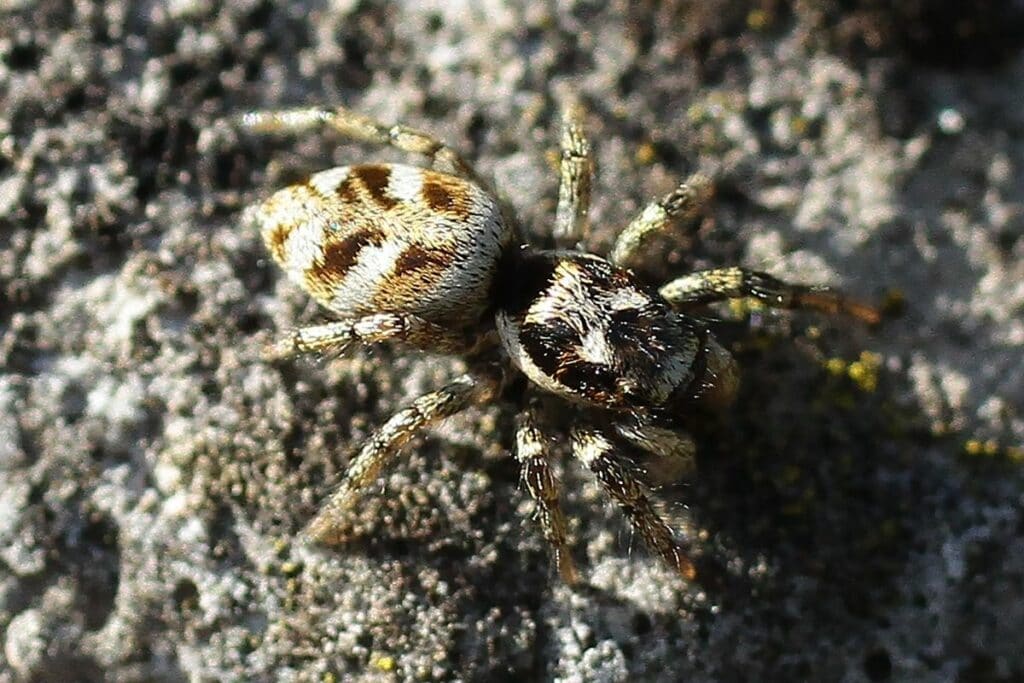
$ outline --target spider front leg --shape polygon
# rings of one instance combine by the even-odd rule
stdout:
[[[441,389],[421,396],[409,406],[396,413],[368,439],[351,463],[342,481],[308,526],[306,532],[309,537],[320,543],[336,544],[344,541],[343,520],[355,505],[361,490],[375,481],[383,469],[402,447],[420,430],[430,424],[454,415],[475,404],[488,399],[497,388],[498,380],[490,377],[482,378],[467,374],[459,377]]]
[[[560,575],[567,585],[573,585],[578,581],[578,575],[568,547],[565,518],[559,503],[559,492],[557,482],[548,463],[543,434],[537,429],[532,407],[518,417],[515,456],[521,467],[521,478],[536,507],[536,516],[541,526],[545,538],[551,547]]]
[[[637,533],[643,538],[647,545],[659,555],[685,579],[692,580],[696,577],[696,570],[692,562],[677,543],[669,526],[655,510],[638,479],[616,457],[614,444],[604,435],[596,430],[574,429],[571,438],[574,455],[595,475],[607,494],[618,504]]]
[[[381,313],[350,320],[344,320],[294,329],[286,336],[267,346],[262,353],[265,359],[274,360],[302,353],[318,352],[323,353],[329,352],[344,353],[353,343],[370,344],[386,341],[397,341],[412,347],[433,350],[440,353],[459,353],[467,351],[471,346],[469,340],[463,335],[414,315],[406,314]]]
[[[696,272],[676,279],[661,287],[660,294],[675,307],[685,309],[728,299],[752,297],[771,307],[789,309],[805,308],[829,314],[847,314],[870,324],[879,323],[881,316],[877,309],[848,298],[837,292],[826,287],[789,284],[765,273],[740,267],[729,267]]]
[[[556,244],[561,247],[576,247],[584,238],[587,231],[592,182],[593,168],[590,152],[590,148],[583,129],[581,108],[574,103],[566,107],[562,129],[561,146],[559,195],[554,226],[552,234]]]
[[[634,421],[616,423],[614,427],[617,434],[633,445],[655,457],[647,466],[648,475],[653,475],[658,483],[674,483],[694,473],[696,469],[696,447],[694,441],[685,432],[650,423],[642,419]]]
[[[303,108],[274,111],[255,111],[244,114],[240,121],[242,126],[256,133],[286,133],[295,135],[329,129],[349,139],[394,147],[401,151],[422,155],[429,159],[432,168],[461,176],[483,185],[473,168],[453,149],[444,142],[425,132],[399,124],[389,125],[342,107],[331,110],[316,108]]]
[[[619,235],[608,257],[611,263],[626,267],[649,237],[656,233],[664,231],[677,219],[693,219],[711,199],[713,192],[711,178],[701,173],[694,173],[674,190],[659,200],[650,203],[642,211]]]

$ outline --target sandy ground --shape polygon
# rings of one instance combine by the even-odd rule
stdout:
[[[1024,679],[1024,183],[1024,59],[1013,42],[1022,4],[990,2],[959,23],[939,13],[887,15],[883,3],[359,2],[279,4],[241,0],[216,10],[189,0],[137,4],[6,0],[0,11],[0,681],[136,680],[1007,681]],[[832,284],[887,307],[887,319],[874,330],[844,318],[718,309],[744,370],[740,401],[726,414],[697,426],[700,475],[661,493],[692,533],[702,580],[687,585],[652,558],[555,439],[576,556],[588,583],[574,592],[557,579],[508,449],[514,414],[503,404],[469,412],[418,439],[356,516],[358,541],[335,550],[310,546],[299,534],[361,440],[398,407],[460,371],[458,360],[377,347],[345,358],[265,363],[259,349],[279,331],[323,315],[269,263],[257,236],[238,228],[242,207],[309,171],[355,160],[404,158],[328,137],[264,140],[214,123],[252,108],[339,104],[431,131],[457,145],[501,190],[534,240],[543,241],[553,220],[559,106],[574,92],[584,102],[598,169],[588,248],[600,253],[643,204],[698,167],[718,172],[717,199],[695,238],[683,230],[653,246],[644,271],[655,277],[737,262],[801,281]]]

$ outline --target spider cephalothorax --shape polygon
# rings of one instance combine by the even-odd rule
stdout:
[[[386,144],[429,157],[435,169],[389,164],[344,166],[317,173],[304,183],[281,190],[248,212],[274,258],[291,278],[333,314],[337,320],[296,330],[271,347],[274,355],[346,349],[354,343],[397,342],[410,347],[464,355],[471,371],[392,416],[359,450],[339,486],[310,525],[310,536],[325,543],[342,540],[341,521],[389,459],[423,426],[499,395],[502,376],[520,371],[534,390],[558,396],[602,417],[571,429],[572,450],[621,508],[645,542],[682,575],[693,579],[694,569],[677,537],[652,504],[643,484],[617,454],[628,446],[679,463],[693,458],[693,443],[679,427],[679,418],[698,404],[727,404],[738,383],[735,362],[691,310],[712,301],[753,296],[771,306],[848,313],[874,323],[878,312],[823,288],[787,284],[764,273],[735,267],[690,273],[656,288],[625,267],[649,234],[665,229],[675,217],[692,216],[710,195],[710,180],[696,174],[667,196],[648,205],[622,232],[607,259],[574,249],[538,250],[521,243],[511,221],[487,187],[455,152],[427,134],[401,126],[385,126],[350,111],[301,110],[247,114],[243,124],[258,132],[300,132],[325,127],[355,139]],[[563,579],[577,580],[555,483],[528,392],[522,394],[514,452]],[[553,235],[559,244],[577,245],[584,233],[590,186],[589,148],[575,114],[568,115],[563,129],[560,195]]]
[[[617,411],[660,409],[698,399],[706,382],[735,385],[735,376],[731,363],[708,372],[708,353],[716,343],[699,321],[677,314],[659,294],[643,285],[632,273],[596,256],[574,251],[535,252],[518,250],[518,262],[511,273],[500,272],[504,279],[496,320],[501,341],[512,362],[536,385],[569,399]]]

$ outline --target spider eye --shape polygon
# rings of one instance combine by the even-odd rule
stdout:
[[[553,376],[558,367],[562,364],[565,355],[580,344],[580,337],[572,327],[564,321],[559,319],[553,319],[538,323],[523,323],[521,331],[521,338],[524,349],[538,367]]]
[[[620,379],[613,366],[586,357],[584,348],[587,342],[574,327],[565,320],[553,318],[540,323],[527,323],[522,326],[520,337],[523,349],[534,365],[547,376],[573,393],[601,403],[610,401],[621,392]]]
[[[556,378],[562,384],[593,401],[599,403],[609,402],[617,398],[623,388],[620,384],[618,375],[607,366],[584,361],[579,361],[562,367],[556,374]]]
[[[634,326],[640,321],[642,317],[639,309],[633,308],[618,310],[613,312],[610,317],[611,321],[610,327],[614,329],[621,327],[627,329]]]
[[[635,308],[616,310],[610,314],[607,330],[607,335],[611,343],[618,347],[643,341],[644,333],[649,326],[642,315],[640,310]]]
[[[666,324],[664,317],[659,317],[646,310],[633,308],[613,312],[609,317],[607,336],[610,342],[621,354],[647,354],[652,351],[661,351],[673,346],[678,340],[673,338],[672,328]]]

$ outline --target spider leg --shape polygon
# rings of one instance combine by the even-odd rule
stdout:
[[[674,190],[659,200],[649,203],[631,223],[620,233],[608,257],[611,263],[625,267],[635,256],[646,240],[655,233],[666,230],[677,218],[693,219],[709,201],[713,191],[711,179],[704,174],[696,173],[689,177]]]
[[[333,321],[323,324],[296,328],[269,345],[263,351],[264,358],[270,360],[280,359],[301,353],[316,352],[345,352],[353,343],[370,344],[391,340],[400,342],[416,348],[427,348],[442,353],[460,353],[471,349],[471,343],[465,336],[417,316],[406,314],[380,313],[350,320]]]
[[[539,521],[545,538],[551,546],[560,575],[567,585],[573,585],[578,581],[578,575],[567,543],[565,518],[560,506],[558,485],[549,465],[543,435],[536,426],[533,409],[530,408],[518,417],[516,436],[515,458],[520,462],[522,480],[536,507],[536,516]]]
[[[661,287],[660,293],[669,303],[680,309],[690,308],[721,300],[748,297],[752,297],[771,307],[788,309],[805,308],[829,314],[847,314],[870,324],[877,324],[881,317],[877,309],[849,298],[827,287],[789,284],[765,273],[740,267],[729,267],[696,272],[678,278]]]
[[[581,108],[574,103],[567,106],[564,112],[561,141],[560,174],[559,194],[553,233],[554,241],[560,246],[576,247],[584,238],[587,231],[593,169],[589,145],[583,129]]]
[[[628,442],[657,458],[648,467],[649,474],[654,474],[660,483],[674,483],[696,471],[696,447],[691,437],[684,432],[643,421],[626,421],[613,424],[616,432]]]
[[[375,481],[383,469],[402,447],[420,430],[430,424],[451,416],[490,397],[497,387],[497,380],[468,375],[459,377],[439,390],[423,395],[407,407],[397,412],[366,441],[351,463],[341,483],[324,504],[306,529],[307,535],[315,541],[327,544],[336,544],[345,540],[341,530],[344,517],[356,504],[361,490]]]
[[[574,429],[571,438],[574,455],[594,474],[608,495],[617,503],[646,544],[659,555],[685,579],[690,580],[696,578],[696,571],[692,562],[677,543],[669,526],[655,510],[639,481],[616,456],[614,444],[599,431],[586,429]]]
[[[399,124],[389,125],[342,107],[330,110],[312,107],[269,111],[252,111],[243,115],[240,122],[241,126],[255,133],[284,133],[296,135],[328,129],[352,140],[390,146],[402,151],[426,156],[434,169],[456,174],[482,184],[472,167],[453,149],[444,142],[425,132]]]

